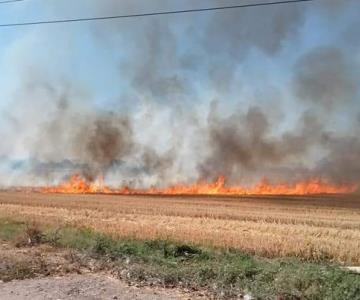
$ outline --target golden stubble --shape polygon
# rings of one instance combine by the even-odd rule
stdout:
[[[302,197],[242,198],[196,197],[159,197],[84,195],[66,195],[9,193],[3,192],[0,196],[0,217],[10,217],[14,219],[30,221],[53,226],[69,225],[79,227],[86,227],[109,234],[115,237],[142,239],[168,239],[224,248],[235,248],[270,257],[287,256],[294,256],[306,259],[328,259],[343,263],[360,263],[360,199],[355,196]]]

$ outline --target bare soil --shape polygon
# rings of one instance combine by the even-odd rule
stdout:
[[[87,299],[121,299],[125,300],[129,299],[157,300],[174,299],[174,300],[199,298],[199,295],[192,295],[176,289],[162,289],[157,287],[151,288],[123,282],[114,278],[110,274],[103,272],[99,272],[95,262],[87,261],[85,263],[79,255],[70,250],[54,248],[46,245],[19,248],[7,243],[0,243],[0,300],[43,300],[74,299],[78,300]]]
[[[112,299],[133,300],[131,299],[145,300],[186,299],[185,296],[174,290],[164,290],[144,288],[139,288],[134,286],[130,286],[120,281],[103,274],[95,274],[77,275],[69,275],[65,277],[52,277],[31,279],[6,283],[0,283],[0,298],[3,300],[17,300],[22,299],[26,300],[61,299],[72,299],[76,300],[89,299]]]

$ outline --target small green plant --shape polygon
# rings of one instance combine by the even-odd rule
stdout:
[[[46,243],[56,247],[57,245],[58,247],[61,239],[61,228],[57,228],[54,230],[52,230],[43,235],[42,240]]]

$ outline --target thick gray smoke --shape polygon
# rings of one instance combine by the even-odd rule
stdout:
[[[4,142],[0,147],[0,185],[31,185],[56,183],[77,172],[91,181],[103,176],[110,185],[159,186],[203,180],[213,180],[220,175],[226,176],[230,183],[252,183],[266,176],[272,181],[295,180],[318,176],[337,183],[350,182],[360,183],[360,134],[359,130],[360,102],[360,49],[353,37],[360,33],[357,26],[360,16],[356,11],[357,1],[321,0],[315,4],[286,5],[200,14],[192,14],[86,24],[71,25],[66,33],[62,27],[30,30],[7,51],[8,69],[16,74],[12,91],[0,95],[8,101],[1,110],[2,125],[0,129]],[[71,17],[78,11],[87,16],[179,9],[219,5],[220,1],[184,1],[173,3],[164,0],[144,1],[91,0],[74,2],[71,11],[65,2],[50,1],[45,4],[45,11]],[[330,24],[336,28],[330,38],[322,31],[309,37],[313,25],[324,28]],[[85,74],[76,70],[87,67],[94,74]],[[336,12],[339,22],[332,21]],[[49,45],[44,49],[38,45]]]
[[[330,138],[328,144],[329,154],[319,163],[314,171],[320,176],[326,178],[331,178],[334,182],[343,183],[354,182],[359,183],[360,175],[360,145],[359,130],[353,134],[345,137]]]
[[[89,176],[94,177],[104,172],[119,160],[126,158],[126,156],[130,154],[133,147],[133,144],[130,125],[128,120],[116,117],[109,115],[111,116],[105,116],[100,119],[91,120],[92,123],[84,124],[77,134],[74,141],[75,147],[75,153],[79,153],[88,166],[93,166],[94,169],[89,171],[96,172],[95,174],[89,174]]]
[[[357,92],[357,85],[358,81],[351,62],[338,48],[329,48],[327,47],[314,49],[300,58],[295,67],[295,78],[294,83],[297,96],[301,99],[307,101],[312,102],[326,108],[331,109],[338,105],[347,105],[353,101]]]
[[[220,174],[230,178],[244,181],[247,178],[252,178],[253,175],[266,174],[269,167],[272,173],[272,177],[276,178],[290,163],[294,171],[301,172],[295,169],[300,169],[304,176],[308,175],[304,170],[303,166],[299,165],[292,165],[294,160],[299,162],[305,158],[311,151],[315,147],[321,145],[327,138],[325,133],[321,125],[313,114],[307,111],[303,114],[295,128],[278,136],[272,135],[272,130],[275,126],[260,107],[250,107],[246,114],[240,111],[225,118],[219,117],[218,113],[213,113],[209,119],[209,144],[210,154],[204,162],[200,164],[200,172],[203,177],[212,179]]]

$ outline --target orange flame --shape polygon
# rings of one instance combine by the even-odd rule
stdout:
[[[285,183],[277,184],[271,184],[265,179],[261,181],[253,187],[233,186],[226,186],[225,181],[225,177],[221,176],[213,183],[200,182],[189,185],[176,185],[165,188],[135,189],[126,187],[115,189],[106,186],[101,178],[95,182],[88,182],[79,175],[74,175],[66,182],[58,186],[42,188],[40,192],[47,193],[89,194],[97,193],[104,194],[135,195],[143,194],[154,195],[298,195],[321,194],[344,194],[356,192],[358,186],[354,184],[345,184],[337,185],[328,183],[319,178],[316,178],[292,184]]]
[[[97,182],[93,183],[88,182],[79,175],[77,174],[70,177],[68,181],[58,186],[54,187],[43,188],[41,192],[48,193],[58,193],[79,194],[102,193],[111,193],[111,189],[105,186],[101,177]]]

